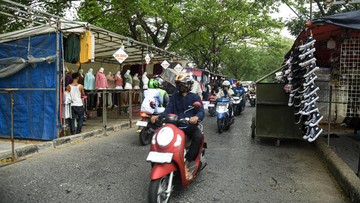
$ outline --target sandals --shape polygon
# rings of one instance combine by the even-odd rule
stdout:
[[[193,176],[190,172],[188,166],[187,162],[186,164],[185,162],[185,173],[186,179],[187,181],[191,181],[194,177]]]

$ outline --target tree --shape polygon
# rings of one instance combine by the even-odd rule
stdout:
[[[211,6],[203,8],[206,10],[204,16],[208,23],[200,30],[187,38],[179,46],[171,47],[176,50],[181,50],[181,53],[188,56],[196,63],[199,68],[206,68],[213,72],[219,72],[218,69],[222,61],[222,52],[225,48],[235,44],[239,46],[245,41],[255,41],[277,32],[273,30],[277,30],[283,26],[282,24],[270,18],[268,11],[275,9],[276,4],[272,4],[272,1],[254,1],[256,2],[238,1],[210,1],[212,2]]]
[[[297,16],[286,21],[285,24],[289,29],[292,35],[297,36],[303,29],[306,21],[310,21],[310,16],[309,1],[297,0],[281,0],[280,2],[284,3],[290,7],[296,12]],[[322,0],[313,0],[313,8],[312,19],[331,15],[360,9],[360,3],[354,4],[343,4],[335,5],[327,4]]]
[[[11,16],[0,14],[0,33],[6,33],[11,31],[23,29],[30,26],[36,26],[37,24],[33,22],[47,23],[46,19],[32,16],[36,10],[43,11],[56,15],[60,16],[64,16],[67,9],[71,8],[72,2],[81,0],[48,0],[44,1],[40,0],[19,0],[15,2],[25,5],[35,9],[31,10],[22,9],[21,7],[17,8],[17,7],[9,4],[3,3],[0,6],[0,12],[4,12],[10,14]],[[36,13],[38,16],[42,16],[42,14]],[[24,11],[26,12],[21,12],[20,10]]]
[[[241,80],[255,80],[268,73],[280,67],[280,66],[284,59],[284,56],[290,48],[292,43],[291,40],[287,39],[278,36],[276,37],[271,37],[265,40],[262,45],[254,46],[247,46],[245,45],[239,48],[237,47],[232,47],[228,48],[223,52],[222,57],[223,61],[221,64],[222,68],[222,73],[228,76]]]

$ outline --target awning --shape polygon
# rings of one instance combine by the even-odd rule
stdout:
[[[157,47],[140,42],[128,37],[123,36],[107,30],[85,22],[73,21],[61,21],[59,28],[55,23],[48,25],[42,25],[21,30],[3,34],[0,35],[0,43],[1,43],[32,36],[56,32],[58,29],[66,36],[71,33],[83,33],[88,30],[94,34],[95,38],[95,61],[100,62],[119,64],[112,55],[123,45],[128,56],[124,63],[145,63],[145,57],[147,53],[152,56],[151,58],[151,62],[161,62],[165,59],[171,61],[184,61],[186,59],[166,50],[158,48]]]

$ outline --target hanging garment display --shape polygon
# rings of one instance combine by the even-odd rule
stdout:
[[[65,54],[64,58],[66,62],[72,63],[76,63],[79,61],[80,51],[80,39],[78,35],[71,33],[73,34],[69,34],[66,40],[65,48],[64,53]]]
[[[284,79],[288,81],[286,88],[289,93],[289,99],[288,106],[294,106],[295,123],[298,124],[302,123],[304,134],[303,139],[313,142],[323,131],[319,126],[319,122],[324,118],[320,114],[319,110],[316,106],[316,102],[320,97],[316,94],[320,87],[316,87],[315,80],[317,77],[315,72],[320,68],[316,66],[316,59],[314,55],[315,50],[314,46],[315,40],[311,35],[303,45],[296,47],[286,62],[286,67],[282,70]]]
[[[80,63],[87,63],[93,59],[93,50],[92,33],[89,31],[87,31],[82,34],[81,33],[80,40]]]

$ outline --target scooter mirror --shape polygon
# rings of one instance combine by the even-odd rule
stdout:
[[[194,102],[192,106],[197,110],[200,110],[202,108],[202,104],[200,102],[196,101],[197,102]]]

